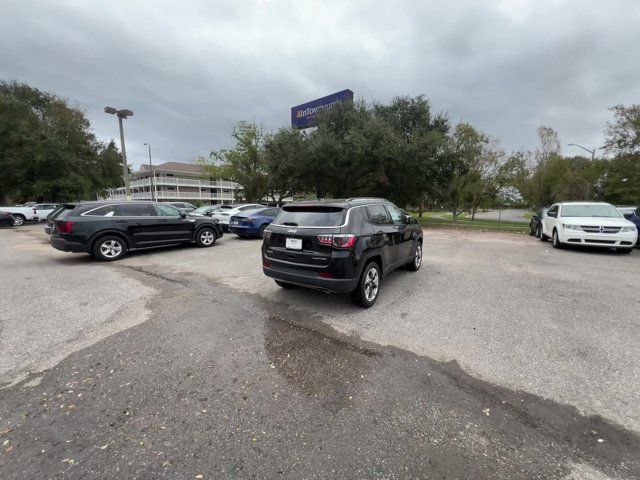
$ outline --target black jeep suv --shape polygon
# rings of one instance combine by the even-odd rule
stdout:
[[[55,248],[67,252],[83,252],[92,254],[97,260],[110,261],[122,258],[128,250],[195,242],[199,247],[211,247],[224,234],[217,221],[208,217],[191,217],[170,205],[163,203],[137,202],[96,202],[68,203],[54,216],[50,240],[51,245]]]
[[[279,214],[265,231],[262,249],[263,272],[274,279],[279,286],[287,289],[298,285],[328,292],[350,292],[354,302],[366,309],[374,304],[379,294],[382,277],[399,266],[406,266],[414,272],[421,267],[423,233],[416,220],[385,199],[368,198],[352,198],[347,200],[302,201],[285,205]]]

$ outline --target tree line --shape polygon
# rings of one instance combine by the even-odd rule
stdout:
[[[478,209],[497,205],[539,207],[561,200],[602,200],[617,204],[640,204],[640,105],[612,107],[612,120],[606,126],[604,148],[594,157],[562,155],[558,134],[550,127],[538,127],[538,146],[531,151],[505,152],[497,141],[466,122],[452,123],[446,114],[434,112],[429,100],[423,96],[402,96],[385,103],[347,102],[318,114],[318,125],[315,129],[297,130],[286,127],[267,133],[256,123],[239,122],[233,130],[234,148],[214,151],[208,157],[197,160],[212,175],[236,181],[243,187],[244,201],[258,201],[268,197],[277,203],[289,197],[301,198],[367,196],[387,197],[402,207],[419,210],[443,208],[453,211],[454,216],[467,210],[473,216]],[[59,96],[13,81],[0,81],[0,202],[88,200],[123,184],[121,155],[113,142],[106,143],[96,138],[84,113]]]
[[[0,204],[30,201],[65,201],[94,199],[108,188],[117,187],[123,185],[121,156],[113,142],[106,143],[97,139],[90,128],[90,123],[80,109],[70,106],[67,100],[53,94],[41,91],[23,83],[0,81]]]
[[[505,152],[498,142],[467,122],[453,124],[444,113],[434,113],[429,100],[423,96],[409,97],[396,97],[389,103],[346,102],[318,115],[318,126],[308,132],[286,127],[266,134],[261,126],[250,122],[239,122],[233,130],[234,148],[211,152],[210,157],[198,159],[210,174],[231,179],[242,185],[244,200],[257,201],[267,197],[278,202],[287,197],[308,198],[342,198],[354,196],[376,196],[388,198],[401,206],[418,210],[442,208],[451,210],[455,217],[467,210],[473,217],[478,209],[500,205],[538,208],[562,200],[603,200],[618,204],[640,204],[640,105],[612,107],[613,119],[607,126],[605,147],[596,158],[562,155],[558,134],[550,127],[538,127],[538,146],[532,151]]]

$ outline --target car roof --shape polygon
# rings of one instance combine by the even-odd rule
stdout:
[[[89,207],[97,207],[106,205],[110,205],[133,204],[131,203],[140,204],[151,204],[153,205],[158,204],[171,205],[171,203],[167,202],[141,201],[133,200],[135,201],[115,200],[110,201],[108,200],[101,200],[99,201],[91,201],[69,202],[64,202],[59,204],[61,205],[72,207],[76,206]]]
[[[342,208],[346,209],[351,207],[374,204],[391,204],[391,202],[383,198],[371,197],[351,197],[353,198],[341,199],[327,199],[303,200],[289,203],[285,205],[285,207],[296,206],[324,206]]]
[[[568,201],[564,202],[559,202],[556,204],[561,205],[612,205],[606,202],[600,202],[592,201],[594,202],[588,201]]]

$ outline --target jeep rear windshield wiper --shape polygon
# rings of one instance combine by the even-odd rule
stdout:
[[[284,222],[283,225],[288,226],[298,226],[298,223],[292,222]]]

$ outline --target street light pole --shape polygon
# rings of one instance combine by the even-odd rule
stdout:
[[[580,145],[574,143],[570,143],[569,146],[575,146],[580,148],[590,153],[591,154],[591,158],[592,162],[595,158],[595,155],[596,149],[591,150]]]
[[[154,173],[152,168],[151,149],[151,145],[145,142],[144,144],[148,147],[149,164],[150,170],[150,186],[151,200],[154,201]]]
[[[118,115],[119,129],[121,146],[121,150],[123,162],[123,175],[125,186],[125,193],[127,201],[131,201],[131,194],[129,176],[124,136],[123,125],[122,120],[134,115],[131,110],[125,109],[118,110],[112,107],[105,107],[104,109],[105,113]]]

